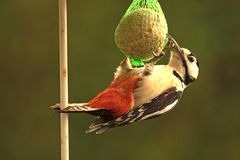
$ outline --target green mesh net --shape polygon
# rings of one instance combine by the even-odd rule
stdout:
[[[132,4],[130,6],[124,16],[128,15],[128,14],[137,9],[142,8],[147,8],[159,13],[160,14],[164,16],[164,14],[160,5],[158,1],[159,0],[133,0]]]
[[[153,57],[153,53],[161,53],[167,42],[167,38],[168,28],[166,20],[163,12],[158,0],[133,0],[132,4],[129,7],[116,29],[115,34],[115,41],[117,45],[121,52],[123,52],[126,56],[130,57],[133,67],[139,67],[145,64],[143,62],[150,61]]]
[[[140,59],[136,58],[131,58],[130,56],[130,62],[133,68],[134,67],[143,67],[144,66],[144,62]]]

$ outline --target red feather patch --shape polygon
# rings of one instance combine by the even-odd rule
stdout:
[[[114,115],[112,116],[115,118],[120,116],[128,112],[134,105],[134,99],[133,92],[136,87],[136,83],[138,79],[138,75],[132,75],[128,76],[124,76],[120,77],[113,81],[111,85],[106,89],[97,95],[97,96],[87,103],[87,106],[92,106],[90,107],[97,108],[108,109],[112,111],[113,111]]]

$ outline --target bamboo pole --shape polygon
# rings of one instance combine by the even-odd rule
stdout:
[[[68,71],[67,58],[68,60],[67,53],[67,0],[59,0],[59,39],[60,59],[60,103],[61,109],[65,108],[68,104]],[[69,135],[68,118],[68,114],[64,113],[60,113],[61,141],[61,160],[69,160]]]

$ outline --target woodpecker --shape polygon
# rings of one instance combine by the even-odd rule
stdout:
[[[182,96],[184,89],[191,83],[197,79],[199,71],[199,64],[195,56],[187,49],[181,48],[174,39],[170,37],[172,43],[171,50],[171,54],[169,62],[167,65],[157,65],[153,62],[147,64],[143,67],[133,69],[128,58],[121,62],[115,73],[114,79],[108,88],[103,91],[87,103],[74,103],[70,104],[64,109],[60,110],[60,105],[58,104],[50,107],[64,113],[79,112],[83,112],[98,116],[98,117],[89,127],[86,131],[86,133],[96,132],[96,134],[100,134],[106,131],[107,129],[117,127],[152,118],[157,117],[164,113],[171,110],[179,101]]]

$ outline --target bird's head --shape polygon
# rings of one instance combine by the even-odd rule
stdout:
[[[199,70],[199,63],[194,54],[187,49],[185,48],[180,48],[175,41],[176,44],[173,47],[171,53],[171,57],[168,64],[171,67],[176,71],[175,74],[177,74],[185,84],[186,85],[187,85],[196,80],[198,76]]]

